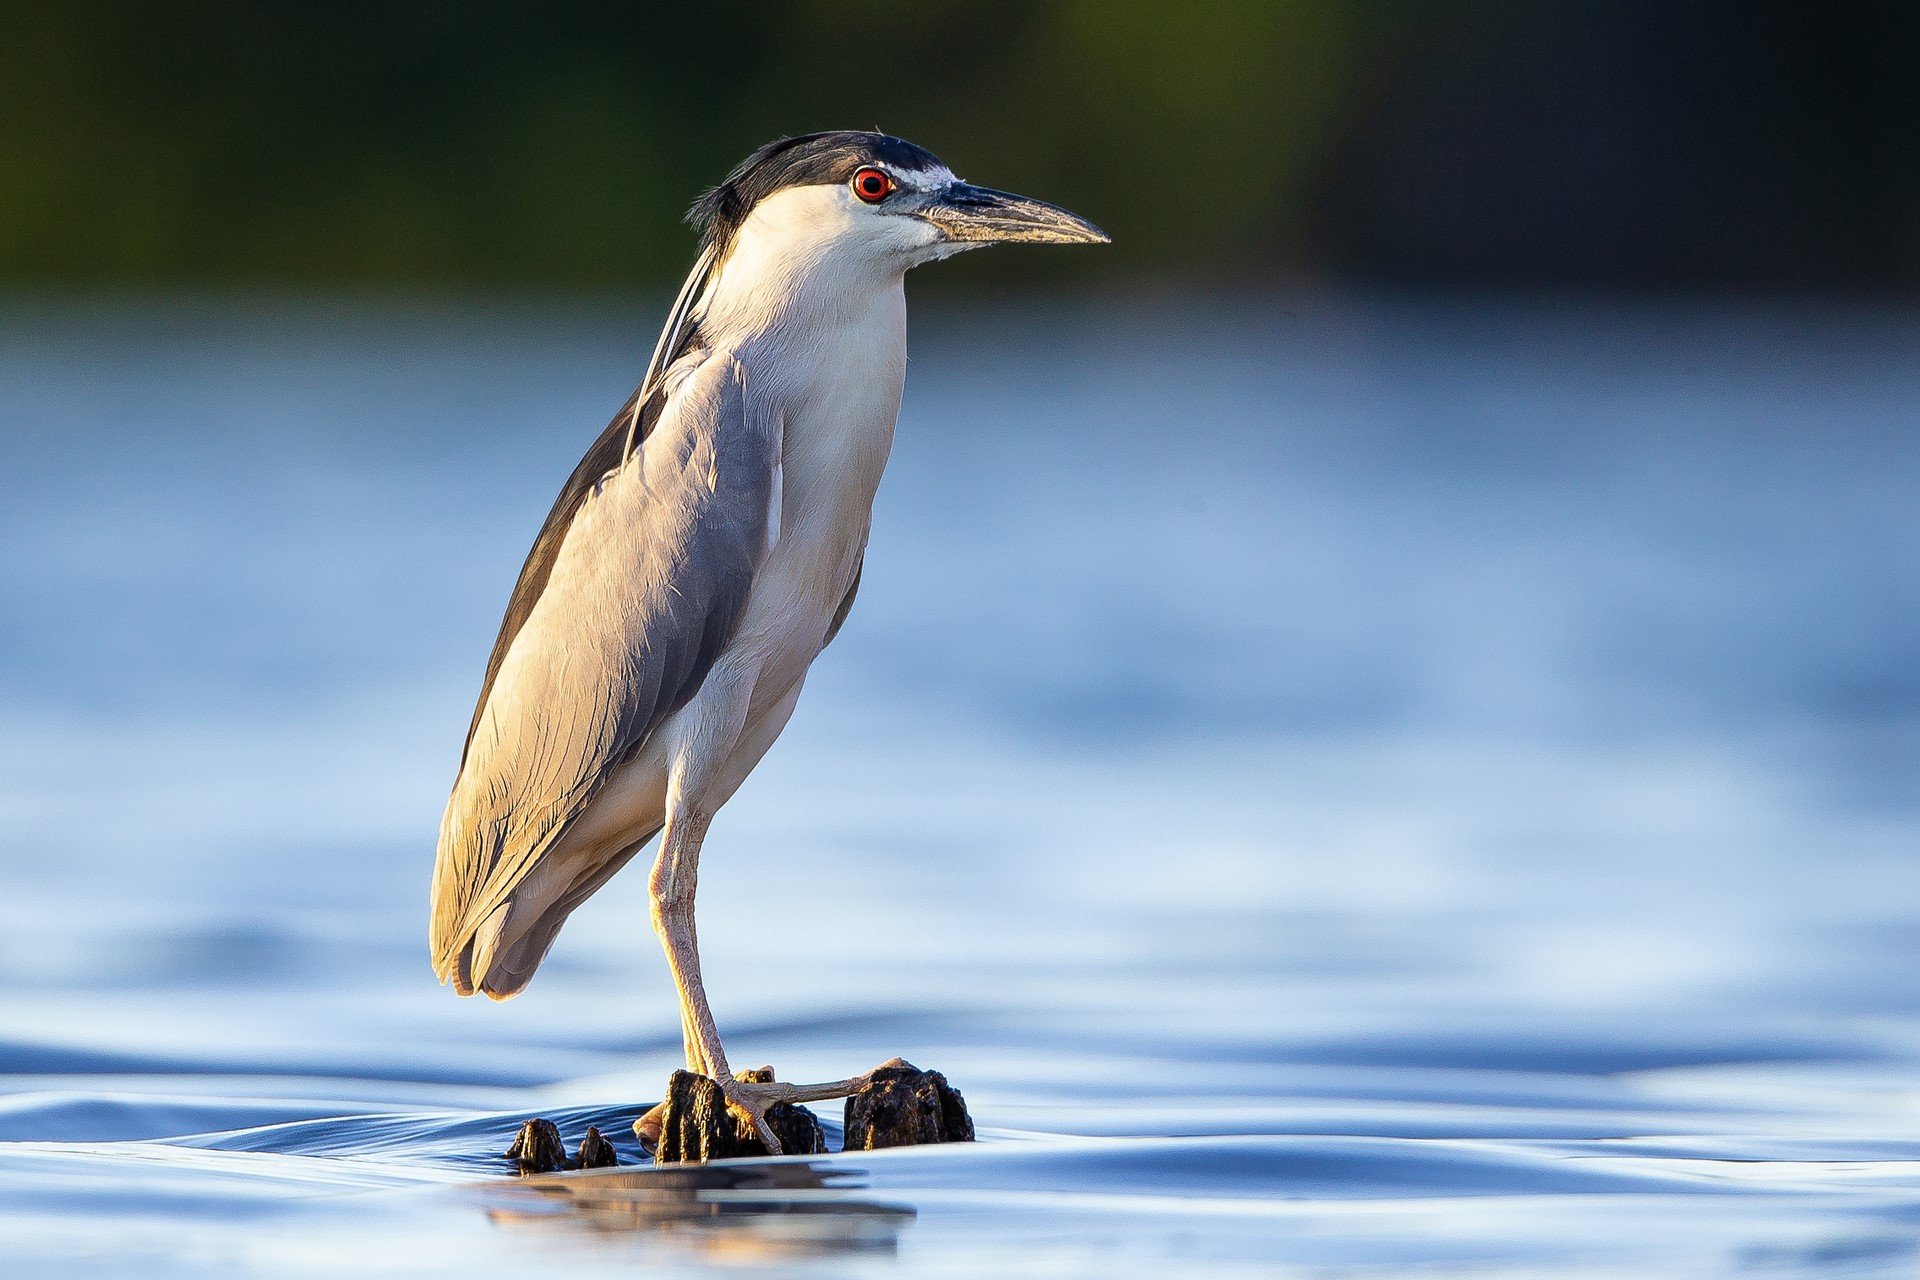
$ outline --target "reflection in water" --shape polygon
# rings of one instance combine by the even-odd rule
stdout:
[[[773,1261],[849,1253],[894,1253],[900,1231],[917,1216],[909,1207],[847,1197],[865,1184],[850,1181],[859,1171],[800,1162],[783,1162],[610,1169],[536,1176],[484,1187],[488,1219],[511,1227],[640,1236],[708,1258]]]

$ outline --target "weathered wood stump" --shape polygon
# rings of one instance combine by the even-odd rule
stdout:
[[[975,1133],[963,1097],[936,1071],[923,1071],[897,1057],[869,1072],[866,1088],[846,1098],[843,1149],[849,1151],[916,1145],[974,1141]]]
[[[684,1071],[673,1072],[664,1103],[634,1125],[644,1145],[653,1137],[652,1153],[657,1164],[694,1162],[737,1157],[765,1156],[770,1154],[748,1117],[730,1108],[717,1084],[709,1078]],[[778,1102],[768,1109],[767,1121],[786,1154],[818,1154],[826,1152],[825,1136],[817,1119],[807,1108]],[[766,1083],[773,1079],[770,1068],[736,1073],[739,1080]]]
[[[556,1126],[549,1120],[538,1118],[525,1121],[505,1156],[513,1161],[520,1174],[539,1174],[571,1169],[610,1167],[619,1164],[616,1150],[596,1127],[589,1126],[579,1148],[578,1156],[571,1160],[567,1157],[562,1139]]]
[[[549,1120],[537,1118],[525,1121],[505,1156],[515,1163],[520,1174],[535,1174],[559,1171],[568,1167],[567,1156],[557,1127]]]
[[[583,1138],[572,1167],[582,1169],[618,1166],[619,1161],[614,1147],[596,1127],[589,1126]]]
[[[844,1150],[870,1150],[888,1147],[972,1141],[976,1136],[963,1098],[939,1072],[923,1071],[896,1057],[861,1078],[858,1090],[847,1097]],[[706,1077],[675,1071],[666,1100],[641,1117],[634,1127],[643,1147],[661,1164],[768,1154],[748,1119],[727,1107],[719,1088]],[[819,1154],[826,1150],[818,1123],[807,1109],[778,1103],[767,1114],[786,1154]],[[764,1083],[773,1079],[771,1067],[737,1073],[739,1079]]]

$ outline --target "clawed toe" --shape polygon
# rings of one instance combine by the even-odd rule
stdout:
[[[716,1081],[728,1102],[752,1120],[756,1131],[771,1153],[782,1154],[782,1148],[766,1118],[768,1108],[780,1103],[795,1104],[847,1096],[865,1087],[868,1076],[818,1084],[795,1084],[775,1081],[772,1067],[763,1067],[738,1072],[731,1078]]]
[[[662,1139],[669,1103],[662,1101],[643,1114],[633,1125],[634,1132],[644,1152],[650,1157],[655,1155]]]
[[[772,1083],[772,1068],[762,1068],[757,1071],[742,1071],[732,1078],[719,1078],[716,1082],[730,1106],[750,1117],[757,1134],[771,1155],[783,1155],[783,1148],[767,1119],[767,1110],[776,1103],[788,1100],[784,1095],[785,1086]]]

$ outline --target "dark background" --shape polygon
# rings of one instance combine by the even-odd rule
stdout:
[[[783,133],[878,126],[928,145],[971,179],[1042,195],[1094,216],[1123,246],[1112,254],[999,256],[955,281],[1021,276],[1250,286],[1325,281],[1408,287],[1913,293],[1920,284],[1920,6],[1909,3],[1756,4],[1574,0],[1546,3],[1008,0],[810,0],[780,5],[343,1],[307,4],[38,1],[0,8],[0,284],[521,285],[565,288],[671,284],[690,253],[679,212],[753,146]]]

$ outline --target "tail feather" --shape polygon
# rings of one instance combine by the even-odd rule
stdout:
[[[477,925],[455,941],[438,969],[443,982],[450,982],[462,997],[478,993],[496,1001],[509,999],[526,988],[571,913],[629,861],[654,833],[648,833],[646,838],[568,880],[550,861],[542,861],[516,888],[512,896]]]

